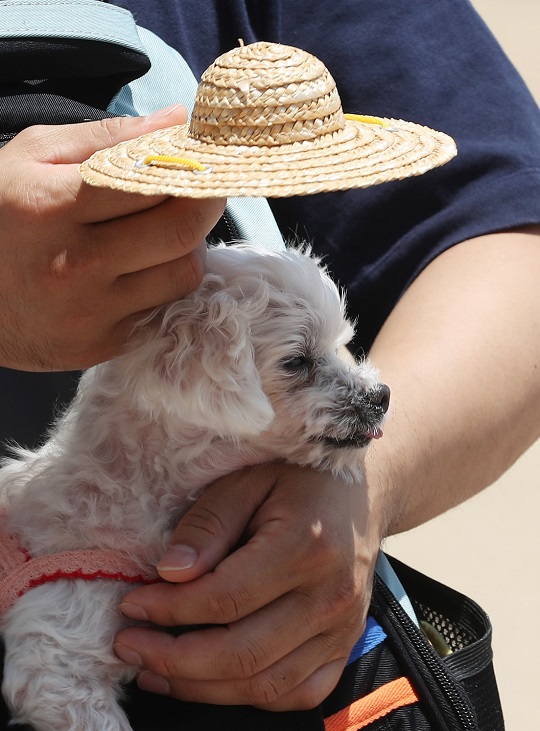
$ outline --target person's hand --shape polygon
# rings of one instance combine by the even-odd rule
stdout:
[[[78,173],[77,166],[95,151],[150,131],[186,121],[186,109],[174,106],[145,118],[117,118],[75,125],[31,127],[23,131],[0,150],[0,365],[27,370],[67,370],[84,368],[120,353],[137,317],[146,310],[185,295],[199,284],[203,271],[204,239],[223,211],[224,202],[216,199],[203,201],[134,195],[85,185]]]
[[[218,704],[248,704],[271,710],[305,709],[319,704],[335,687],[352,648],[362,632],[369,603],[372,578],[379,541],[364,485],[347,485],[323,473],[284,464],[267,464],[229,475],[210,486],[181,521],[157,570],[167,582],[139,588],[126,595],[120,609],[127,616],[165,626],[194,625],[216,625],[191,631],[178,636],[146,627],[129,628],[118,633],[114,649],[123,660],[140,666],[139,687],[188,701]]]

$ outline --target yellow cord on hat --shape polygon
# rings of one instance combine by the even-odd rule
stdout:
[[[375,124],[384,127],[389,127],[388,122],[382,118],[373,116],[366,115],[348,114],[344,114],[345,118],[351,121],[359,122],[369,124]]]
[[[184,167],[200,173],[210,172],[211,168],[208,166],[191,159],[183,157],[164,155],[148,155],[140,162],[144,165],[149,165],[154,164],[175,167]]]

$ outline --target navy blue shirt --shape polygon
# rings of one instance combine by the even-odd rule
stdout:
[[[317,253],[324,254],[335,276],[347,290],[351,314],[358,319],[356,349],[368,350],[378,330],[407,286],[434,257],[456,243],[481,234],[540,221],[540,112],[522,81],[468,0],[331,0],[151,0],[117,0],[132,11],[138,24],[151,29],[181,53],[198,76],[217,56],[244,41],[268,40],[299,46],[321,58],[335,78],[346,112],[401,118],[434,127],[455,137],[459,156],[445,166],[422,177],[380,185],[374,188],[269,201],[285,236],[311,240]]]
[[[526,87],[467,0],[229,0],[119,0],[115,3],[131,10],[139,24],[152,30],[183,54],[197,76],[219,55],[243,41],[269,40],[299,46],[321,58],[335,77],[346,112],[401,118],[438,128],[456,138],[459,154],[452,162],[419,178],[388,183],[368,189],[270,201],[284,236],[311,240],[317,253],[323,254],[336,279],[347,289],[350,313],[357,321],[356,351],[368,350],[382,324],[407,286],[432,259],[450,246],[477,235],[540,221],[540,114]],[[4,406],[0,418],[0,443],[9,437],[31,446],[49,423],[55,398],[69,399],[76,380],[72,376],[60,374],[25,374],[0,368],[0,387]]]

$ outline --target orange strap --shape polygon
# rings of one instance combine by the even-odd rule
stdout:
[[[395,709],[418,702],[419,698],[407,678],[401,677],[384,685],[325,720],[325,731],[357,731],[364,728],[369,724],[386,715]]]

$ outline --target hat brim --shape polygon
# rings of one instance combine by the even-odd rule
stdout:
[[[366,187],[422,174],[449,161],[457,154],[454,140],[445,134],[417,124],[394,119],[382,119],[377,124],[347,120],[342,130],[304,141],[261,146],[254,144],[220,144],[203,142],[190,137],[188,124],[160,130],[95,153],[79,167],[83,179],[91,185],[150,195],[164,195],[195,198],[248,196],[261,197],[286,197]],[[190,162],[203,167],[203,171],[189,167]],[[172,158],[172,162],[163,162],[163,158]],[[174,158],[188,161],[178,163]]]

